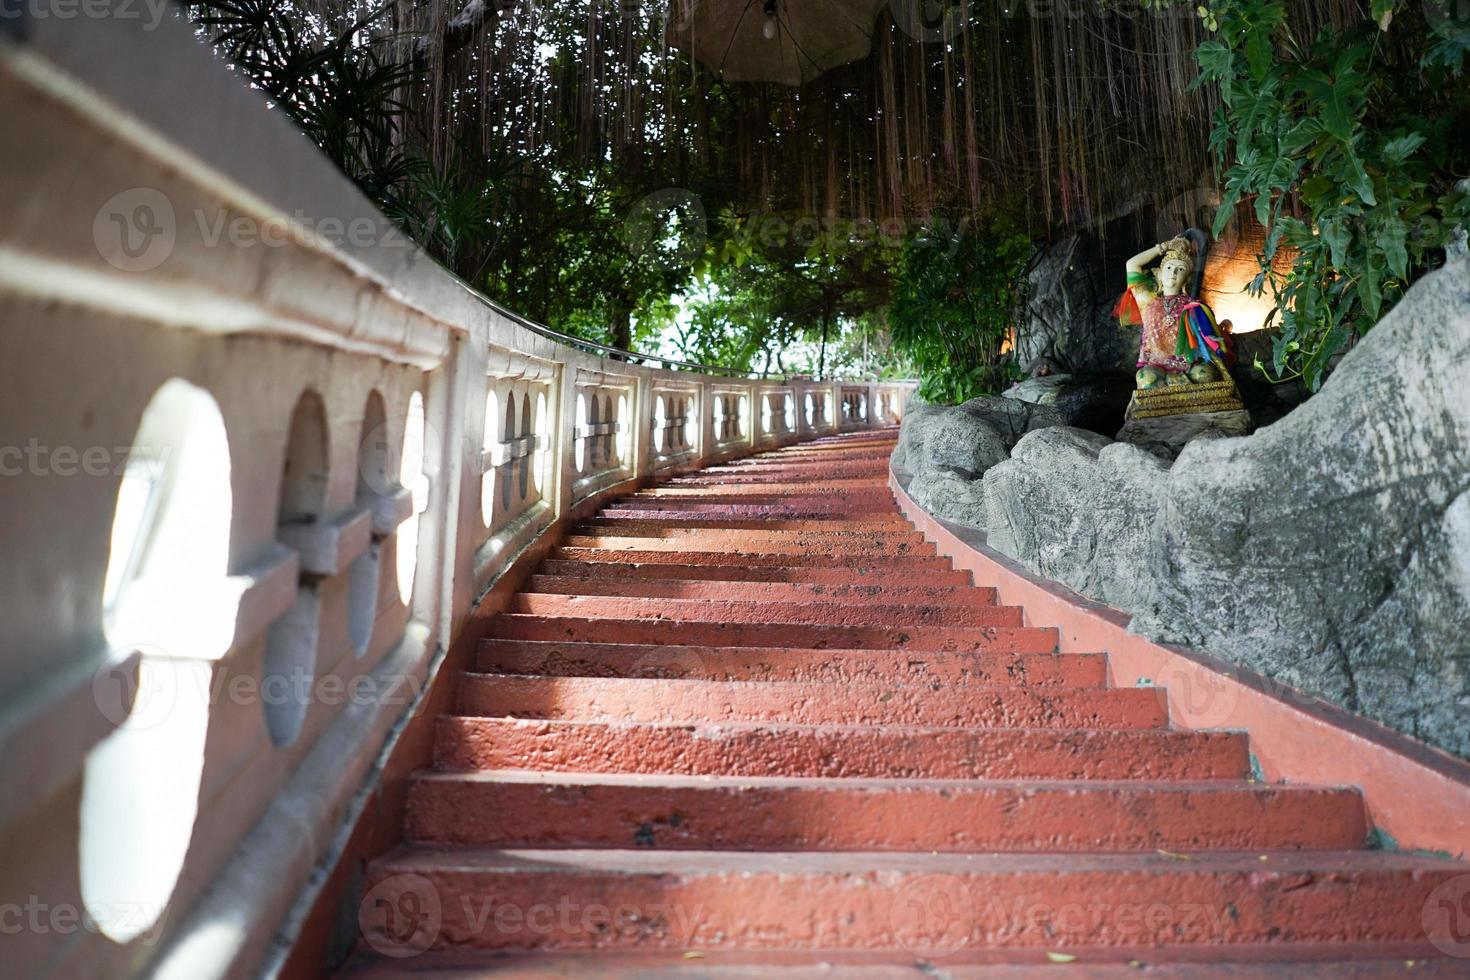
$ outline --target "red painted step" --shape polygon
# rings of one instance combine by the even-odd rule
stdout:
[[[1160,691],[1154,688],[1100,689],[1065,689],[885,684],[857,681],[841,684],[796,682],[732,682],[674,679],[554,677],[474,674],[466,676],[459,692],[462,713],[491,716],[645,722],[766,721],[807,724],[858,724],[1028,728],[1153,728],[1167,723],[1167,707]]]
[[[645,509],[605,512],[585,522],[581,527],[602,530],[616,529],[623,534],[656,532],[663,533],[671,529],[697,529],[710,528],[736,530],[804,531],[899,530],[888,515],[870,515],[836,518],[821,514],[803,515],[789,511],[773,512],[765,507],[766,514],[746,515],[728,506],[717,512],[694,512],[677,509]]]
[[[731,562],[709,565],[680,564],[676,561],[633,563],[614,561],[586,561],[552,558],[542,563],[540,571],[548,575],[581,577],[612,581],[625,578],[854,584],[882,584],[928,586],[969,585],[970,573],[946,567],[912,567],[870,564],[860,567],[850,565],[818,566],[741,565]]]
[[[715,952],[670,950],[502,951],[493,954],[494,977],[576,980],[809,980],[832,977],[844,980],[929,980],[937,976],[950,980],[1058,980],[1058,965],[1040,950],[966,948],[934,952],[822,950],[817,952],[720,950]],[[1294,959],[1261,962],[1262,948],[1244,945],[1232,951],[1231,963],[1205,961],[1210,947],[1175,947],[1161,955],[1160,949],[1138,950],[1123,962],[1117,949],[1085,952],[1063,972],[1091,980],[1380,980],[1408,975],[1418,980],[1462,980],[1464,972],[1458,961],[1414,959],[1418,949],[1387,944],[1294,944],[1286,954]],[[444,980],[485,980],[485,953],[432,951],[414,956],[406,968],[404,959],[367,960],[354,964],[345,975],[355,980],[400,980],[406,974]],[[598,908],[566,912],[589,931],[602,926]]]
[[[565,577],[534,575],[526,583],[526,591],[531,593],[594,596],[628,596],[654,598],[721,600],[735,599],[786,602],[802,601],[814,603],[856,603],[873,602],[906,605],[920,604],[966,606],[994,606],[997,602],[995,588],[949,586],[943,587],[806,583],[784,582],[742,582],[699,580],[653,580]]]
[[[873,601],[863,604],[807,601],[646,597],[638,596],[545,594],[522,591],[510,603],[510,612],[547,617],[574,617],[600,619],[651,619],[696,622],[778,624],[794,623],[834,626],[878,626],[894,623],[917,626],[964,627],[1022,626],[1021,608],[995,605],[912,605]]]
[[[529,768],[550,771],[656,773],[704,775],[882,779],[1243,780],[1249,775],[1247,740],[1242,733],[1141,730],[1069,730],[938,728],[889,726],[728,723],[625,723],[450,716],[440,719],[436,740],[436,766],[444,770]]]
[[[775,778],[492,770],[479,773],[423,773],[410,787],[406,833],[410,839],[437,844],[482,844],[499,847],[626,848],[640,846],[693,850],[914,851],[937,850],[949,852],[1169,850],[1338,849],[1360,846],[1368,833],[1362,801],[1355,791],[1312,787],[1272,787],[1233,782],[1025,782]]]
[[[675,548],[641,547],[637,539],[623,539],[618,549],[603,546],[606,542],[593,539],[582,539],[582,543],[564,545],[552,550],[551,559],[607,563],[700,565],[709,566],[725,565],[781,568],[800,567],[829,568],[839,557],[842,563],[861,570],[873,570],[883,574],[890,569],[914,572],[944,572],[953,570],[947,560],[937,556],[851,552],[842,555],[773,551],[743,552],[735,549],[707,550],[679,550]]]
[[[781,680],[844,682],[863,679],[876,682],[1011,685],[1035,687],[1104,687],[1106,680],[1106,659],[1099,654],[910,652],[899,654],[886,650],[689,646],[491,639],[481,643],[479,665],[484,672],[557,676],[681,678],[728,681]]]
[[[744,554],[744,549],[765,556],[800,556],[804,558],[819,555],[829,560],[836,556],[854,556],[853,560],[861,561],[861,557],[931,557],[935,555],[934,546],[915,535],[900,536],[880,533],[788,532],[708,531],[701,529],[679,529],[666,535],[656,536],[624,533],[617,531],[591,533],[581,531],[566,538],[566,549],[584,548],[623,552],[642,551],[687,553],[711,551]]]
[[[767,646],[785,644],[814,648],[829,647],[905,650],[1016,652],[1052,652],[1057,645],[1055,628],[1008,626],[845,626],[779,623],[741,623],[544,616],[510,612],[495,617],[494,637],[512,639],[723,646]]]
[[[1203,976],[1332,976],[1322,968],[1362,958],[1351,975],[1395,976],[1394,966],[1441,955],[1425,936],[1424,909],[1436,887],[1470,872],[1462,862],[1365,849],[1370,825],[1356,789],[1254,783],[1246,733],[1172,730],[1162,689],[1111,686],[1105,654],[1058,654],[1058,629],[997,603],[995,590],[954,569],[902,519],[886,483],[893,433],[862,432],[800,444],[682,476],[614,502],[573,530],[508,601],[497,598],[475,672],[460,677],[454,713],[436,720],[432,767],[410,779],[404,845],[366,868],[365,948],[347,975],[578,976],[960,978],[1048,968],[1079,976],[1136,975],[1133,965],[1204,964]],[[1442,958],[1415,975],[1441,975]],[[378,956],[405,947],[418,959]],[[1076,956],[1069,970],[1046,954]]]
[[[1291,944],[1396,944],[1403,955],[1437,956],[1425,939],[1422,911],[1435,888],[1463,872],[1463,865],[1439,860],[1384,852],[1299,852],[1198,854],[1187,860],[1157,853],[992,855],[871,852],[707,852],[664,850],[434,849],[408,846],[385,856],[368,870],[375,897],[401,908],[422,907],[430,895],[441,913],[422,922],[440,948],[520,949],[839,950],[905,951],[930,959],[962,949],[1071,951],[1131,958],[1142,951],[1194,946],[1210,947],[1218,958],[1248,944],[1264,944],[1288,957]],[[375,935],[387,949],[417,941],[401,932]]]

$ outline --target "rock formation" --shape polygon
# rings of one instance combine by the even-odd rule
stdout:
[[[1134,613],[1133,629],[1157,639],[1198,646],[1461,755],[1470,755],[1470,390],[1458,370],[1470,362],[1470,260],[1461,259],[1426,277],[1350,352],[1320,393],[1279,421],[1248,437],[1195,438],[1172,463],[1135,446],[1070,427],[1055,409],[1002,407],[1013,399],[976,400],[951,410],[926,405],[906,418],[898,465],[913,472],[910,493],[935,515],[987,529],[989,546],[1080,592]]]

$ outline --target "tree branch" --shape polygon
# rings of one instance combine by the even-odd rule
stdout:
[[[461,10],[448,21],[442,33],[443,57],[447,59],[468,45],[481,31],[487,23],[498,19],[503,9],[508,9],[512,0],[469,0]],[[436,39],[428,35],[423,35],[415,40],[415,58],[427,58]]]

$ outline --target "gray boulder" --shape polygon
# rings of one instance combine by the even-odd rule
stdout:
[[[891,465],[898,470],[913,470],[923,457],[923,448],[930,431],[947,410],[946,406],[938,406],[923,402],[914,397],[909,400],[900,423],[899,438],[894,452],[891,457]]]
[[[1056,428],[1032,433],[1018,442],[1009,460],[987,471],[983,481],[988,545],[1043,575],[1099,600],[1125,609],[1137,606],[1151,595],[1151,577],[1156,519],[1168,474],[1167,464],[1135,446],[1110,442],[1105,436],[1075,428]]]
[[[954,407],[923,406],[923,411],[906,413],[901,425],[899,444],[892,459],[894,467],[912,472],[909,492],[927,511],[950,520],[975,525],[983,519],[983,489],[978,481],[988,469],[1008,458],[1012,447],[1029,431],[1062,424],[1063,418],[1055,409],[1001,398],[976,398]]]

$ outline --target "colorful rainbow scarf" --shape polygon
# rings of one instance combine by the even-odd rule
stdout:
[[[1224,359],[1225,343],[1221,337],[1213,314],[1209,307],[1196,300],[1183,307],[1179,316],[1175,354],[1191,361],[1202,360],[1207,363]]]

